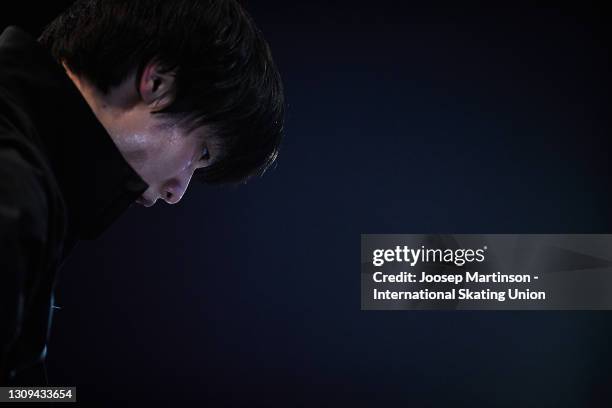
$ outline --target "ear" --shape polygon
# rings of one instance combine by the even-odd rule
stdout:
[[[174,100],[175,82],[175,71],[163,71],[161,66],[158,62],[152,61],[145,66],[139,82],[139,92],[144,103],[150,106],[153,111],[162,110],[171,104]]]

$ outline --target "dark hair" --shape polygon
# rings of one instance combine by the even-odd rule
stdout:
[[[175,85],[175,100],[169,107],[159,112],[173,115],[192,129],[204,125],[213,130],[214,136],[222,151],[221,157],[206,168],[198,170],[194,176],[208,183],[243,182],[255,175],[261,175],[276,159],[283,132],[284,100],[282,82],[271,55],[268,44],[250,16],[236,0],[79,0],[49,25],[38,39],[58,61],[64,61],[73,72],[86,78],[104,93],[122,82],[136,69],[138,79],[147,63],[156,59],[167,71],[176,70]]]

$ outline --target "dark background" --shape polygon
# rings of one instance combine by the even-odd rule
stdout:
[[[249,2],[249,8],[267,37],[284,78],[288,107],[286,134],[278,165],[261,179],[237,188],[213,188],[194,185],[180,204],[130,209],[99,241],[81,243],[62,270],[56,302],[64,308],[55,313],[48,358],[48,372],[52,385],[76,385],[81,406],[131,406],[142,400],[145,406],[306,406],[490,406],[587,407],[612,406],[612,315],[608,312],[377,312],[360,310],[360,233],[612,233],[610,141],[610,14],[590,5],[563,7],[418,7],[388,0],[370,1]],[[42,2],[29,1],[25,11],[2,9],[2,22],[16,23],[36,34],[68,1],[41,8]]]

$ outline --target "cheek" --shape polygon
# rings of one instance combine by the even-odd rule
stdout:
[[[170,148],[166,156],[168,165],[171,166],[175,173],[181,173],[192,166],[194,155],[193,149],[190,149],[183,145],[184,146],[177,145],[174,149]]]
[[[146,136],[141,134],[134,134],[126,137],[122,139],[122,146],[120,146],[125,158],[134,166],[141,167],[148,161],[149,155],[149,150],[147,147]]]
[[[193,167],[193,160],[196,155],[193,147],[189,146],[185,143],[175,142],[170,142],[159,147],[155,153],[155,158],[152,162],[153,169],[152,170],[155,174],[156,181],[162,182],[172,178],[182,177],[186,173]]]

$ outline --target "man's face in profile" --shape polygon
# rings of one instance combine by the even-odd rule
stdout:
[[[202,127],[190,132],[175,124],[170,124],[165,120],[151,113],[145,109],[139,109],[131,114],[117,120],[115,124],[118,128],[117,137],[119,141],[117,144],[125,159],[150,187],[145,192],[136,202],[146,207],[151,207],[159,197],[170,204],[175,204],[180,200],[186,191],[195,170],[206,166],[214,151],[207,142],[207,135],[206,128]]]
[[[219,155],[218,148],[213,144],[210,130],[205,125],[192,130],[186,130],[187,126],[178,125],[177,120],[159,112],[174,101],[174,73],[162,71],[157,63],[151,62],[144,69],[139,80],[132,76],[106,94],[100,93],[83,78],[78,78],[68,71],[69,75],[79,89],[102,124],[106,129],[125,159],[149,186],[145,192],[136,202],[146,207],[150,207],[160,198],[170,204],[176,204],[185,193],[195,170],[208,166]]]

